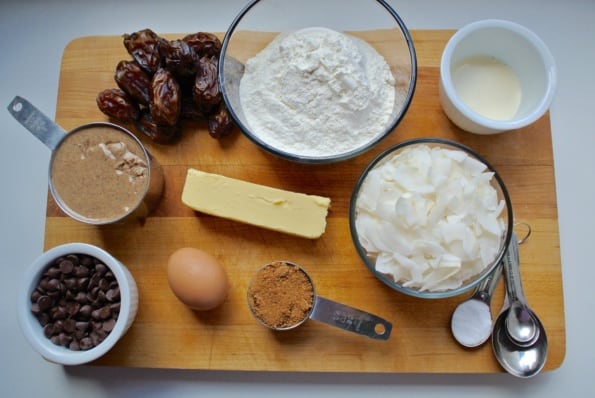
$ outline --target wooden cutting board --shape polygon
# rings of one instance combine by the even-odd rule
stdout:
[[[264,153],[236,130],[220,142],[209,137],[204,123],[186,123],[182,139],[173,146],[159,145],[140,137],[164,168],[166,183],[164,195],[156,211],[144,223],[96,228],[82,225],[64,216],[49,196],[47,209],[45,249],[70,241],[90,242],[108,250],[128,266],[139,286],[140,304],[136,321],[122,340],[95,364],[135,367],[238,370],[465,373],[503,372],[494,358],[489,344],[473,350],[461,348],[451,336],[449,326],[452,311],[465,297],[425,301],[394,292],[373,277],[360,260],[352,244],[348,222],[349,198],[355,181],[367,163],[382,150],[405,139],[432,136],[450,138],[474,148],[499,170],[510,192],[517,221],[529,222],[533,231],[529,241],[521,246],[522,276],[528,299],[547,329],[550,348],[546,371],[560,367],[565,354],[565,327],[555,182],[549,114],[526,129],[493,136],[476,136],[455,128],[442,113],[437,96],[440,54],[452,31],[413,31],[419,64],[416,94],[405,119],[387,139],[366,154],[339,164],[320,166],[294,164]],[[332,205],[325,234],[318,240],[297,238],[193,212],[180,202],[186,171],[190,167],[294,191],[331,197]],[[374,313],[393,322],[393,333],[388,341],[372,340],[311,321],[295,331],[276,333],[264,329],[251,317],[246,302],[246,287],[256,268],[278,258],[301,263],[312,275],[319,295]],[[83,123],[106,119],[95,106],[95,97],[100,90],[115,87],[113,73],[118,60],[129,59],[119,36],[77,38],[66,47],[62,61],[56,121],[67,130]],[[165,275],[167,258],[174,250],[188,245],[211,252],[225,267],[231,280],[231,291],[225,303],[217,310],[201,313],[191,311],[178,302],[169,289]],[[496,314],[503,300],[502,282],[492,302]]]

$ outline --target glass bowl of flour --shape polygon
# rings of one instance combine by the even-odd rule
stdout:
[[[233,21],[224,38],[218,68],[218,77],[224,101],[235,123],[248,138],[264,150],[288,160],[305,163],[330,163],[352,158],[370,149],[394,130],[407,111],[415,89],[417,73],[416,55],[411,37],[404,23],[395,11],[383,1],[364,1],[354,2],[307,0],[298,2],[289,0],[251,1]]]
[[[406,141],[389,148],[375,158],[363,171],[353,191],[350,206],[350,230],[356,250],[369,270],[379,279],[393,289],[411,296],[423,298],[443,298],[458,295],[476,286],[501,262],[510,242],[513,226],[513,217],[511,201],[503,181],[494,168],[472,149],[456,142],[437,138],[425,138]]]

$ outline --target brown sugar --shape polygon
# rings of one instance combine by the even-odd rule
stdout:
[[[266,325],[274,329],[282,329],[296,325],[308,317],[314,302],[314,288],[309,276],[297,265],[284,262],[273,262],[261,268],[254,278],[248,289],[248,302],[254,316]]]

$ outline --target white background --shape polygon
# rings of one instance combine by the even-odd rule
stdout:
[[[595,278],[593,252],[595,143],[595,0],[431,0],[389,1],[410,28],[457,28],[472,21],[489,18],[508,19],[526,26],[538,34],[553,52],[559,71],[559,89],[551,109],[565,301],[567,337],[567,355],[560,369],[524,381],[505,374],[491,375],[425,375],[270,373],[162,370],[80,367],[69,369],[47,363],[32,350],[21,335],[16,320],[16,290],[24,269],[41,253],[43,248],[49,150],[17,124],[5,109],[15,95],[25,96],[51,117],[55,114],[60,62],[65,45],[76,37],[101,34],[120,34],[148,27],[159,33],[206,31],[224,31],[246,1],[167,1],[85,0],[81,1],[23,0],[3,0],[0,4],[0,174],[0,268],[0,397],[66,396],[88,397],[193,396],[225,397],[268,396],[335,396],[350,397],[370,395],[431,397],[504,396],[577,397],[595,396],[595,326],[593,282]]]

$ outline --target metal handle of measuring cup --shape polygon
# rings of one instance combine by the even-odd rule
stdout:
[[[309,316],[309,318],[317,321],[371,338],[381,340],[388,340],[392,330],[392,324],[389,322],[379,317],[361,310],[318,296],[316,296],[313,308]]]
[[[20,96],[16,96],[7,107],[10,114],[23,126],[49,148],[53,151],[67,132],[45,115],[28,101]]]

